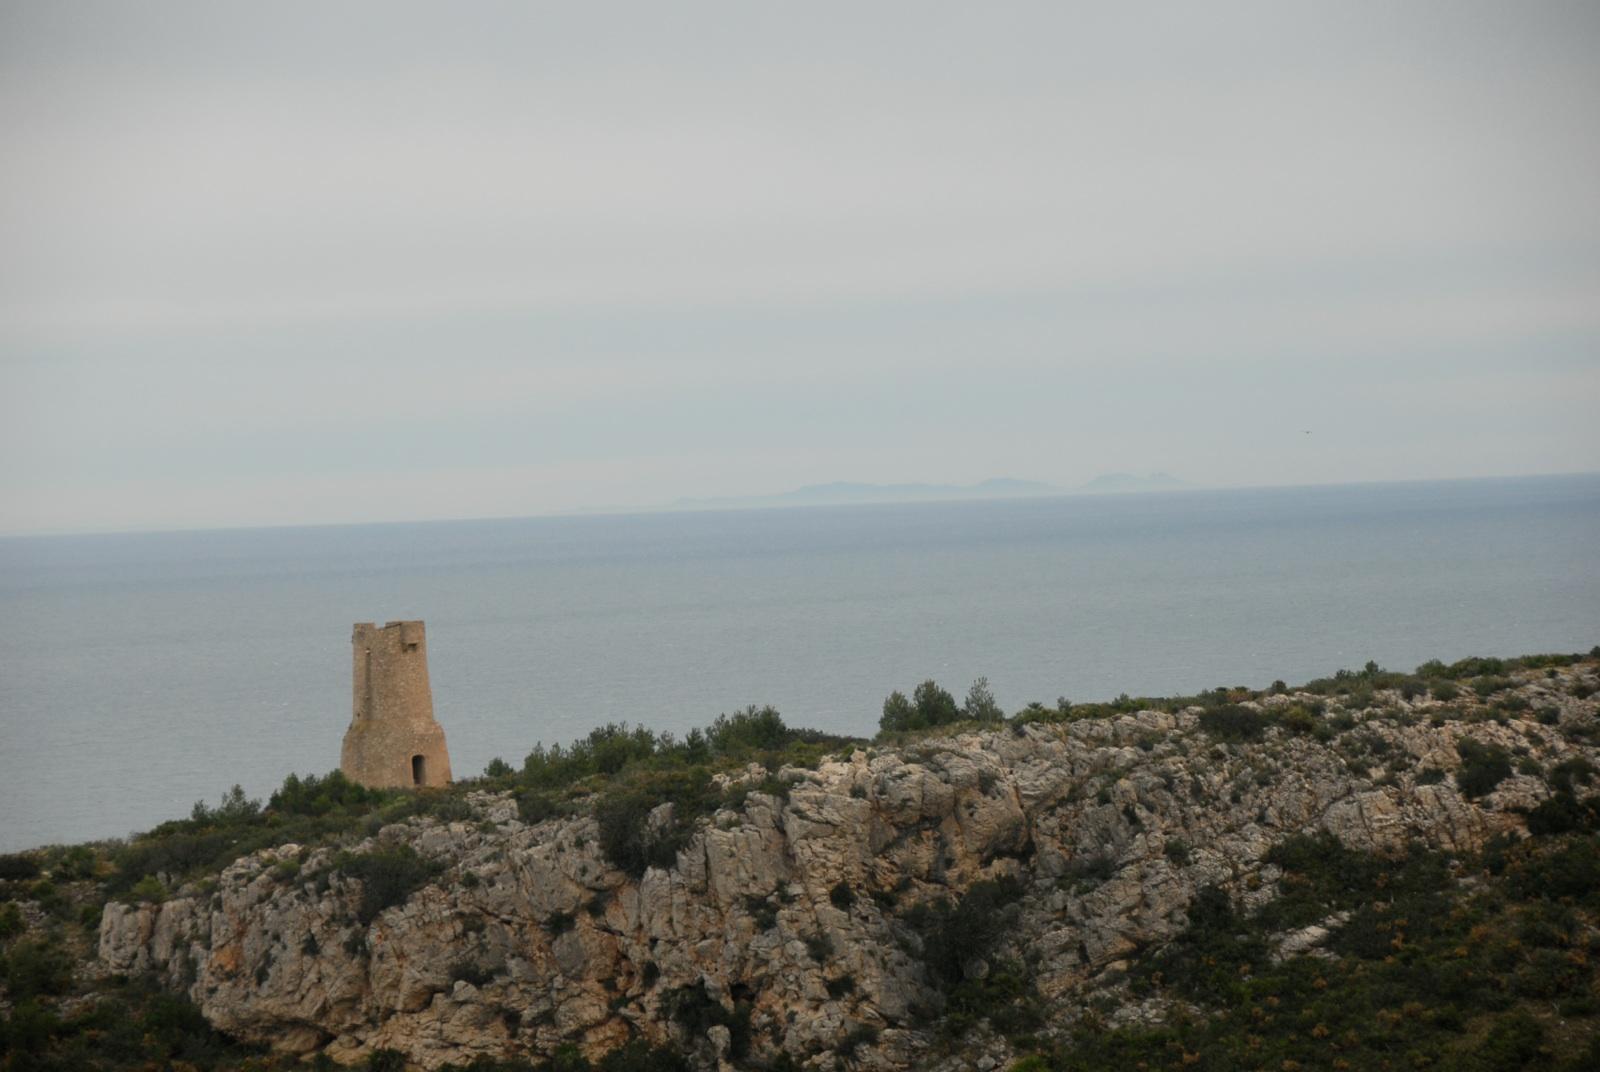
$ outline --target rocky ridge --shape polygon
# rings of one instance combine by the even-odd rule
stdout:
[[[399,1050],[424,1069],[486,1056],[547,1056],[569,1044],[594,1057],[637,1037],[682,1046],[699,1068],[763,1067],[782,1056],[809,1068],[995,1067],[1014,1056],[1002,1036],[980,1029],[953,1040],[935,1030],[945,999],[922,958],[925,936],[907,922],[919,907],[957,900],[980,884],[1014,879],[1018,896],[1002,907],[1003,937],[961,970],[977,979],[1004,962],[1023,966],[1057,1030],[1075,1021],[1092,997],[1114,996],[1113,1019],[1158,1020],[1169,1010],[1123,993],[1124,974],[1136,957],[1179,934],[1198,890],[1216,885],[1247,906],[1274,896],[1269,848],[1293,833],[1327,830],[1353,849],[1388,852],[1418,841],[1451,853],[1475,853],[1497,835],[1521,836],[1529,812],[1553,793],[1542,772],[1578,758],[1600,766],[1595,699],[1600,668],[1593,659],[1557,670],[1518,672],[1510,711],[1379,690],[1360,709],[1342,710],[1331,698],[1284,691],[1240,700],[1234,708],[1267,717],[1321,707],[1319,729],[1278,717],[1257,736],[1234,740],[1202,726],[1202,708],[1014,725],[833,756],[814,768],[752,769],[730,777],[759,787],[705,821],[669,868],[651,868],[637,879],[608,862],[590,814],[525,823],[508,793],[471,793],[469,820],[410,819],[345,848],[283,845],[235,861],[209,884],[190,884],[164,903],[107,904],[98,934],[101,963],[112,973],[153,973],[191,999],[215,1027],[234,1037],[349,1063],[380,1049]],[[408,850],[432,867],[431,878],[402,901],[363,919],[363,881],[341,867],[350,854]],[[1461,788],[1463,739],[1517,756],[1517,768],[1475,799]],[[1334,917],[1278,937],[1285,955],[1315,949],[1342,921]],[[713,1014],[689,1025],[682,1008],[693,998]]]

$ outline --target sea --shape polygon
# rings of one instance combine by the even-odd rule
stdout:
[[[434,699],[458,777],[479,773],[496,756],[517,765],[536,742],[567,741],[609,721],[680,733],[749,704],[776,706],[790,725],[870,736],[887,694],[933,677],[958,697],[982,675],[1002,705],[1195,692],[1208,687],[1302,681],[1373,660],[1392,670],[1477,654],[1586,651],[1600,642],[1600,475],[1458,481],[370,525],[0,539],[0,850],[128,835],[217,799],[234,783],[263,798],[289,774],[334,770],[351,710],[351,624],[425,619]]]

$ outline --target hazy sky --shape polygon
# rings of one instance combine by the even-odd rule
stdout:
[[[0,20],[0,532],[509,515],[783,489],[820,480],[969,481],[1002,474],[1072,485],[1108,470],[1166,470],[1198,484],[1284,483],[1597,470],[1600,457],[1600,4],[1503,3],[841,4],[75,3],[3,1]]]

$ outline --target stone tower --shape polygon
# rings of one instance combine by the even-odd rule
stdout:
[[[452,780],[444,732],[433,716],[423,621],[398,621],[379,628],[371,623],[356,623],[353,632],[353,716],[342,745],[341,770],[350,780],[372,788],[443,786]]]

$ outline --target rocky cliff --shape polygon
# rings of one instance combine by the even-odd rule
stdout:
[[[1004,967],[1026,978],[1045,1013],[1043,1033],[1065,1030],[1093,1003],[1115,1022],[1159,1022],[1171,1005],[1126,992],[1127,969],[1184,930],[1197,891],[1217,887],[1245,909],[1273,898],[1281,872],[1268,849],[1293,834],[1326,830],[1349,848],[1391,854],[1419,842],[1454,857],[1477,852],[1498,835],[1524,836],[1527,814],[1553,795],[1548,771],[1598,765],[1594,660],[1520,674],[1491,705],[1381,689],[1347,700],[1286,691],[1239,698],[1220,721],[1202,707],[1032,721],[828,757],[814,768],[751,769],[720,776],[759,787],[703,821],[668,868],[652,867],[636,878],[607,861],[594,817],[584,813],[527,824],[508,793],[473,792],[466,820],[407,819],[343,847],[284,845],[235,861],[210,883],[190,884],[164,903],[108,904],[100,928],[100,957],[109,971],[156,973],[230,1036],[349,1063],[378,1049],[396,1049],[425,1069],[485,1056],[548,1056],[571,1044],[593,1058],[635,1038],[682,1047],[698,1068],[764,1067],[780,1059],[811,1068],[995,1067],[1017,1055],[1002,1034],[984,1027],[941,1033],[951,995],[930,959],[931,919],[992,932],[985,945],[964,945],[958,976],[978,980]],[[426,864],[425,878],[387,906],[369,895],[382,878],[349,863],[384,856]],[[1282,955],[1311,952],[1344,922],[1338,915],[1273,935]],[[1511,761],[1485,785],[1464,783],[1463,764],[1488,753]],[[975,890],[984,894],[979,913],[951,914]]]

